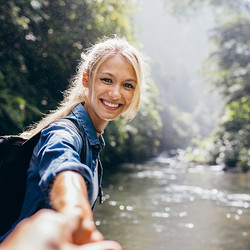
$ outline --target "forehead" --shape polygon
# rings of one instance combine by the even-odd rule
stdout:
[[[102,73],[119,74],[128,75],[131,77],[136,78],[136,74],[134,69],[130,62],[124,56],[120,54],[116,54],[116,55],[110,57],[103,62],[100,66],[98,70],[98,73]]]

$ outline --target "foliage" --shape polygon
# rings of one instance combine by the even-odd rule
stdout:
[[[167,105],[169,106],[164,108],[161,113],[163,121],[163,129],[161,141],[161,146],[162,150],[166,149],[185,148],[189,145],[193,137],[199,137],[200,131],[198,124],[195,120],[195,116],[193,114],[184,111],[173,105]]]
[[[196,84],[192,84],[188,70],[184,67],[179,67],[179,59],[174,63],[172,62],[177,58],[172,58],[169,54],[160,49],[161,57],[166,59],[159,59],[159,58],[152,63],[152,74],[156,83],[159,88],[161,105],[162,105],[161,113],[162,123],[162,131],[160,147],[160,151],[164,151],[179,148],[185,148],[189,146],[193,137],[203,137],[209,135],[208,131],[212,131],[208,125],[212,124],[211,120],[209,107],[203,104],[204,100],[200,97],[202,96],[201,92],[204,91],[198,88]],[[200,102],[195,101],[199,98]],[[173,67],[174,64],[178,66]]]
[[[24,99],[18,96],[14,96],[10,94],[8,89],[3,89],[0,93],[0,115],[2,123],[1,122],[1,127],[3,131],[7,131],[11,127],[15,131],[19,132],[18,131],[22,130],[24,121],[26,118],[33,119],[40,116],[40,113],[38,109],[33,106],[28,104]]]
[[[224,97],[225,108],[220,123],[209,140],[209,160],[213,163],[224,164],[226,168],[230,168],[237,167],[244,171],[250,170],[250,127],[249,123],[250,119],[250,47],[250,2],[246,0],[225,0],[221,1],[217,0],[210,0],[205,2],[200,0],[172,1],[164,0],[165,7],[177,15],[182,15],[190,17],[190,15],[199,12],[204,6],[208,6],[212,8],[217,22],[217,26],[210,34],[210,39],[214,42],[215,48],[206,63],[204,71],[208,77],[208,81],[213,84],[214,88]],[[211,145],[211,138],[213,142]]]
[[[225,98],[225,112],[215,136],[215,155],[216,161],[223,162],[228,168],[233,167],[239,167],[244,171],[250,170],[250,153],[249,151],[250,127],[249,123],[250,119],[250,76],[249,72],[250,66],[250,19],[246,17],[241,17],[225,24],[223,24],[214,31],[213,38],[216,42],[218,49],[211,55],[211,59],[213,62],[217,62],[217,69],[213,72],[216,77],[212,77],[213,83]]]
[[[0,128],[1,134],[15,134],[21,132],[24,126],[40,119],[43,113],[55,108],[62,99],[62,92],[67,88],[69,80],[73,75],[82,50],[104,36],[108,36],[112,34],[125,35],[132,44],[136,42],[131,19],[136,8],[132,0],[40,0],[17,1],[11,0],[7,1],[1,0],[0,17],[2,25],[0,32],[0,44],[2,49],[0,53]],[[127,128],[125,132],[121,129],[124,123],[120,121],[110,125],[110,129],[105,136],[108,143],[113,141],[113,134],[117,140],[116,150],[120,152],[119,157],[123,158],[124,147],[123,143],[128,141],[132,135]],[[144,110],[148,119],[152,124],[158,119],[157,108],[152,106],[150,110]],[[140,139],[145,148],[154,139],[142,136],[134,139]],[[138,149],[136,155],[142,154],[147,155],[157,148],[153,142],[152,151],[144,151]],[[130,126],[137,130],[141,124],[135,120]],[[149,128],[149,137],[154,135],[154,128]],[[131,148],[137,148],[132,143]]]
[[[67,87],[68,81],[74,73],[77,61],[83,48],[88,46],[104,35],[109,35],[113,33],[127,35],[129,39],[132,39],[132,30],[130,22],[131,15],[128,9],[123,7],[127,5],[131,7],[130,1],[122,1],[118,6],[118,1],[112,0],[101,1],[61,0],[47,1],[49,0],[17,1],[1,1],[0,15],[2,23],[0,34],[0,41],[1,45],[0,60],[1,65],[0,74],[0,91],[4,94],[3,90],[8,89],[8,95],[17,96],[25,100],[23,110],[26,110],[28,104],[39,109],[42,112],[53,109],[62,98],[61,92]],[[12,126],[8,127],[7,131],[1,127],[1,133],[6,133],[17,132],[15,127],[21,128],[12,123]],[[20,118],[23,122],[22,126],[30,123],[30,117]],[[97,21],[102,17],[103,21]]]

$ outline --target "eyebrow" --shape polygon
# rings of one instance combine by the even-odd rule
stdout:
[[[112,77],[116,77],[114,75],[108,72],[100,72],[100,74],[106,74]],[[138,82],[134,79],[127,79],[124,81],[132,81],[136,83]]]

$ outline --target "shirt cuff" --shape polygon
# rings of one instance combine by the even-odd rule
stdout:
[[[56,176],[60,173],[64,171],[74,171],[82,175],[82,176],[86,182],[88,194],[88,199],[90,202],[93,195],[93,176],[91,171],[88,166],[74,162],[64,161],[57,167],[49,171],[49,168],[43,175],[40,180],[39,185],[44,193],[49,202],[49,194]]]

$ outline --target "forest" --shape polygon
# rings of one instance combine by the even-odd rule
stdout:
[[[62,99],[62,92],[67,89],[70,80],[74,74],[82,51],[102,37],[114,34],[127,37],[130,42],[143,51],[143,45],[137,35],[137,31],[134,24],[134,17],[139,10],[138,1],[130,0],[58,0],[6,1],[0,0],[1,5],[0,12],[1,25],[0,34],[1,47],[0,54],[0,135],[21,133],[24,128],[37,121],[44,115],[55,108]],[[195,159],[193,152],[189,151],[190,159],[204,162],[208,164],[224,164],[226,168],[236,168],[246,172],[250,167],[250,151],[249,147],[250,135],[250,74],[250,2],[237,0],[212,0],[206,1],[206,5],[213,9],[216,17],[216,26],[210,33],[210,40],[213,44],[213,50],[204,62],[202,73],[213,90],[219,93],[223,100],[223,109],[216,128],[208,135],[197,135],[195,116],[190,117],[179,111],[178,106],[174,101],[171,105],[161,103],[160,94],[162,90],[150,77],[151,65],[147,66],[146,82],[147,84],[137,116],[129,124],[121,119],[110,123],[106,130],[104,135],[106,146],[102,156],[104,164],[111,168],[120,163],[129,162],[140,162],[157,155],[161,152],[190,146],[199,148],[202,156]],[[205,6],[204,1],[194,0],[179,1],[164,0],[165,10],[181,18],[189,18]]]
[[[216,25],[214,29],[210,31],[209,38],[213,48],[203,66],[202,72],[208,84],[212,86],[213,90],[219,93],[223,101],[223,108],[218,120],[218,124],[208,138],[201,140],[197,143],[199,148],[203,148],[202,160],[211,164],[223,164],[226,170],[237,169],[247,173],[250,167],[250,122],[250,60],[250,1],[238,1],[226,0],[222,1],[212,0],[206,2],[202,1],[165,1],[166,8],[178,15],[187,18],[200,11],[200,9],[206,6],[210,7],[214,14]]]

